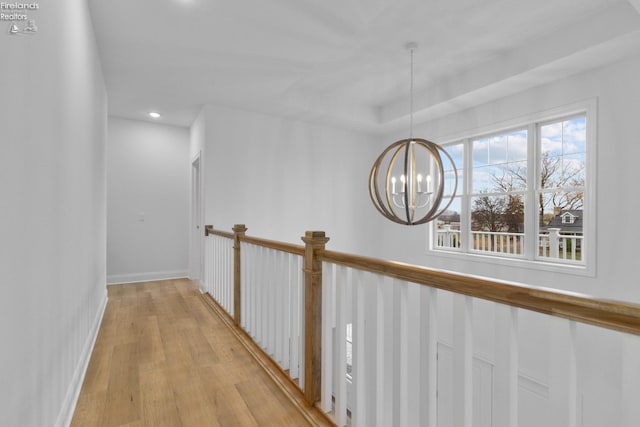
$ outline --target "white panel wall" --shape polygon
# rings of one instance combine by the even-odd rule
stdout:
[[[106,94],[86,2],[81,0],[60,0],[55,2],[43,2],[37,13],[38,33],[30,36],[10,36],[3,21],[0,36],[0,79],[3,83],[0,113],[0,425],[10,427],[66,425],[71,415],[106,299],[105,141],[106,137]]]
[[[189,129],[152,123],[109,117],[108,131],[107,212],[107,283],[119,283],[188,276],[189,178]]]

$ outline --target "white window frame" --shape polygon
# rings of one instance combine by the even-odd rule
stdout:
[[[463,243],[460,248],[443,248],[435,246],[437,220],[429,223],[427,255],[518,267],[588,276],[594,277],[596,264],[595,254],[597,246],[596,237],[596,190],[597,108],[597,99],[594,98],[533,114],[434,141],[443,146],[464,143],[464,177],[461,183],[462,187],[460,225]],[[527,190],[525,196],[525,248],[524,255],[510,256],[506,254],[484,253],[470,250],[468,244],[470,238],[469,209],[472,179],[471,140],[510,132],[519,129],[527,129],[527,159],[534,158],[533,167],[527,167]],[[540,125],[563,120],[579,115],[586,115],[586,162],[583,215],[583,230],[582,261],[569,263],[537,256],[537,242],[539,231],[535,198],[539,189],[538,181],[540,152],[541,148],[538,133]]]
[[[566,212],[562,215],[562,224],[571,224],[575,223],[575,216],[568,212]]]

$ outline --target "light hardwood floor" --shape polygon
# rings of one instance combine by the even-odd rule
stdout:
[[[72,426],[148,426],[161,427],[198,426],[309,426],[308,422],[247,351],[221,319],[207,306],[194,284],[185,279],[110,286],[108,290],[109,300],[74,415]]]

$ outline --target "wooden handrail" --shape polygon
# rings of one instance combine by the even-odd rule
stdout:
[[[330,262],[361,270],[452,292],[559,317],[631,334],[640,335],[640,305],[629,303],[595,298],[587,295],[576,294],[554,290],[504,283],[435,270],[424,267],[325,250],[319,255],[323,262]]]
[[[430,268],[327,250],[323,250],[319,255],[322,261],[334,263],[361,270],[452,292],[559,317],[622,332],[640,335],[640,304],[595,298],[588,295],[572,293],[549,289],[532,287],[520,284],[511,284],[435,270]],[[239,237],[240,241],[303,256],[305,252],[304,246],[257,238],[244,235]],[[235,234],[216,230],[211,226],[205,226],[206,235],[212,234],[233,239]]]
[[[249,243],[292,254],[297,255],[304,256],[305,252],[305,247],[301,245],[297,245],[254,237],[246,236],[239,237],[241,242]]]
[[[239,236],[239,241],[256,245],[300,256],[304,256],[305,252],[305,247],[302,245],[298,245],[282,242],[242,235],[243,236]],[[205,225],[205,236],[212,235],[216,235],[230,239],[234,239],[234,233],[226,232],[214,229],[212,225]]]
[[[234,239],[234,233],[221,231],[221,230],[214,229],[212,225],[205,225],[205,236],[214,235],[215,235],[231,239]]]
[[[437,270],[425,267],[326,250],[325,244],[329,240],[322,231],[307,231],[302,239],[306,245],[303,246],[246,236],[244,224],[235,224],[233,233],[219,231],[210,226],[205,226],[205,234],[225,237],[234,240],[234,323],[240,328],[241,299],[241,242],[249,243],[276,250],[302,256],[304,277],[301,293],[304,297],[304,318],[300,323],[304,332],[300,334],[304,341],[304,370],[297,374],[304,379],[304,397],[308,404],[313,405],[321,399],[322,381],[322,346],[323,263],[332,263],[383,276],[506,305],[608,329],[640,336],[640,304],[601,299],[586,295],[551,289],[497,281]]]

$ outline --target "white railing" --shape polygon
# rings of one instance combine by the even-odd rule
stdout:
[[[597,419],[608,425],[631,427],[640,424],[640,415],[632,396],[640,392],[640,337],[493,301],[499,293],[529,295],[535,299],[551,299],[546,302],[560,314],[572,297],[508,285],[503,288],[483,281],[473,282],[472,288],[486,289],[486,299],[443,290],[457,287],[446,277],[432,279],[435,287],[388,276],[397,274],[391,262],[378,269],[381,273],[371,273],[369,261],[351,261],[346,255],[329,252],[324,254],[323,280],[322,381],[321,408],[332,415],[338,426],[420,426],[509,427],[538,426],[573,427],[592,425]],[[348,356],[346,334],[351,329],[351,357]],[[519,302],[526,308],[530,303],[523,296]],[[634,316],[640,317],[640,307],[633,306]],[[345,375],[350,364],[351,375]]]
[[[559,229],[550,228],[548,234],[539,234],[539,255],[543,257],[556,258],[567,260],[578,261],[582,259],[581,253],[583,244],[583,235],[560,234]]]
[[[584,237],[580,235],[568,234],[560,234],[559,229],[549,229],[549,233],[542,233],[538,235],[538,256],[571,261],[580,261],[582,257],[582,244]],[[495,232],[481,231],[471,231],[471,250],[502,254],[523,255],[525,239],[524,233]],[[448,225],[436,230],[436,248],[460,248],[462,244],[462,239],[460,230],[451,229]]]
[[[460,248],[461,242],[461,231],[458,229],[452,229],[450,225],[446,224],[441,228],[436,229],[436,246],[442,248]]]
[[[211,296],[253,340],[301,388],[304,388],[304,339],[303,318],[304,314],[303,267],[303,248],[260,239],[254,239],[244,236],[244,226],[236,226],[233,234],[214,230],[210,227],[206,228],[205,263],[205,280],[207,291]],[[235,295],[240,295],[239,304],[235,301]]]
[[[207,237],[205,241],[205,268],[204,274],[206,291],[232,316],[234,315],[233,285],[233,240],[222,236],[213,234]]]
[[[241,279],[241,305],[242,309],[241,326],[265,352],[293,379],[298,381],[300,388],[304,387],[304,378],[299,373],[305,368],[302,356],[304,352],[302,335],[303,293],[302,256],[258,245],[242,242],[241,261],[242,268]]]
[[[492,232],[475,231],[471,231],[472,241],[472,249],[475,250],[506,254],[519,254],[523,253],[525,233]]]
[[[323,278],[322,379],[321,408],[332,415],[337,425],[368,426],[424,426],[429,414],[428,407],[434,408],[436,400],[436,343],[426,334],[420,334],[422,322],[435,326],[435,318],[429,318],[429,301],[420,295],[418,286],[409,288],[405,283],[355,269],[325,262]],[[351,340],[347,340],[347,331],[351,332]],[[424,302],[424,309],[419,311]]]
[[[340,426],[513,427],[569,427],[609,425],[632,427],[640,426],[640,362],[640,306],[541,289],[494,282],[390,262],[327,251],[321,238],[305,240],[306,248],[248,237],[236,234],[239,291],[241,312],[235,320],[298,383],[310,403],[315,403]],[[223,245],[214,245],[207,255],[226,262],[231,238]],[[312,332],[321,318],[317,344]],[[309,316],[307,309],[321,308],[319,315]],[[316,353],[318,357],[317,383],[313,368]],[[317,394],[310,392],[313,383],[318,385]],[[311,293],[321,296],[319,300],[310,299]],[[208,261],[207,269],[218,264]],[[319,278],[320,292],[314,286]]]

